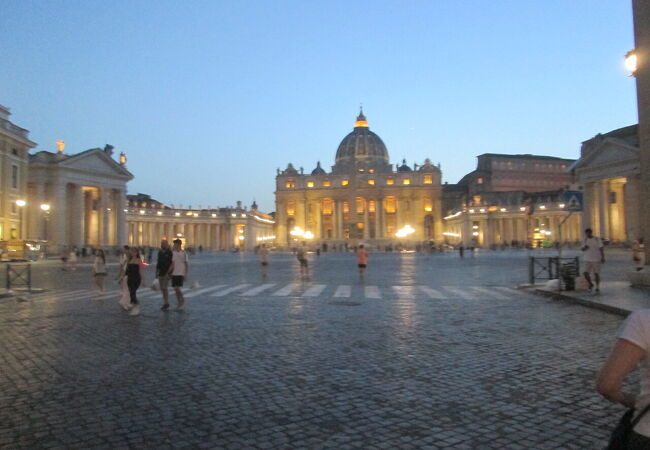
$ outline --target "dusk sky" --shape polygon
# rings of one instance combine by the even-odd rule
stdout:
[[[428,158],[442,166],[443,180],[453,184],[476,166],[476,156],[483,153],[528,153],[577,158],[582,140],[637,122],[634,79],[623,68],[623,55],[634,46],[630,0],[590,0],[376,1],[362,2],[332,1],[45,1],[5,0],[0,3],[0,104],[11,108],[13,123],[28,129],[39,150],[56,151],[56,140],[63,139],[70,154],[110,143],[128,155],[128,168],[136,177],[129,185],[129,193],[144,192],[167,204],[228,206],[241,199],[246,206],[255,198],[263,211],[274,211],[275,171],[290,162],[310,172],[319,160],[329,170],[340,140],[351,131],[361,103],[372,130],[384,140],[393,164],[405,157],[410,165]]]

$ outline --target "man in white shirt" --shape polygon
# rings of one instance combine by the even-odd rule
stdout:
[[[589,291],[591,292],[594,286],[590,274],[594,273],[595,288],[595,292],[600,292],[599,288],[600,280],[600,270],[601,264],[605,263],[604,251],[602,241],[599,237],[595,237],[591,228],[587,228],[585,231],[586,236],[583,241],[583,245],[581,249],[584,253],[583,259],[585,267],[584,275],[589,285]]]
[[[172,263],[169,272],[171,275],[171,284],[174,289],[176,296],[178,305],[176,310],[180,311],[184,309],[185,300],[182,290],[183,283],[188,274],[188,258],[186,252],[182,248],[182,242],[179,238],[173,241]]]

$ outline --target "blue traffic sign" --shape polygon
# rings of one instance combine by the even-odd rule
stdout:
[[[583,192],[577,191],[564,191],[561,197],[562,201],[565,205],[564,209],[570,211],[583,211]]]

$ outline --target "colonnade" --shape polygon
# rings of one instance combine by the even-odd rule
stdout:
[[[239,235],[244,236],[244,240],[254,238],[250,234],[246,237],[244,233],[239,233],[232,224],[225,224],[203,222],[197,223],[189,223],[181,221],[166,221],[140,220],[128,218],[128,245],[157,247],[162,239],[172,240],[178,237],[184,240],[186,246],[196,247],[201,246],[207,249],[226,250],[238,245]]]

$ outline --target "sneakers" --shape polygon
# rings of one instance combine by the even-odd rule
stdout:
[[[176,311],[183,311],[185,307],[185,301],[181,301],[176,308]]]
[[[596,287],[595,290],[596,293],[600,293],[600,291],[599,287]]]
[[[168,311],[170,307],[169,303],[165,304],[160,308],[162,312],[163,311]]]
[[[129,315],[132,316],[136,316],[140,314],[140,310],[138,305],[134,305],[129,312]]]

